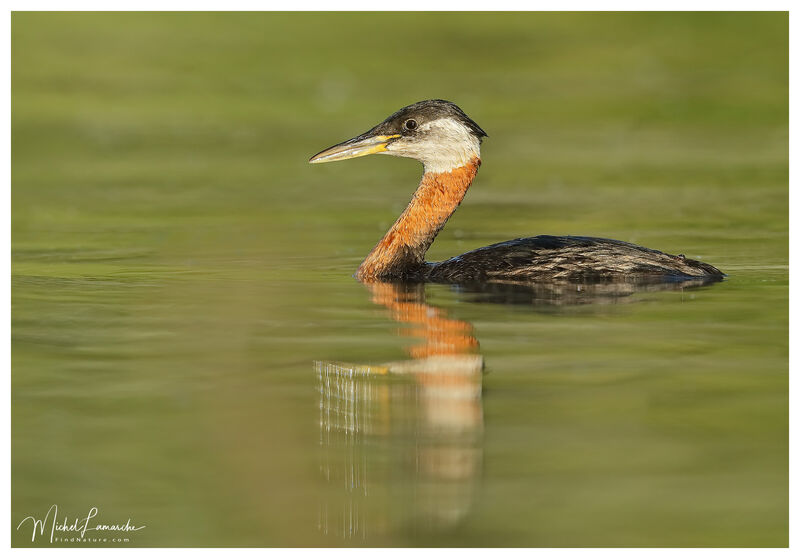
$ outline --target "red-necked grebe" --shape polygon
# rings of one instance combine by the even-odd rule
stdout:
[[[367,132],[323,151],[310,158],[311,164],[348,159],[376,153],[412,158],[424,164],[424,174],[411,202],[358,268],[356,276],[360,281],[397,280],[461,283],[493,281],[610,280],[679,280],[689,278],[722,278],[722,272],[708,264],[619,241],[592,237],[543,235],[512,240],[480,248],[441,262],[427,263],[424,258],[435,237],[462,201],[480,166],[480,144],[487,134],[456,105],[445,100],[427,100],[404,107]]]

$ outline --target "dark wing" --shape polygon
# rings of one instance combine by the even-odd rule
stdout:
[[[680,256],[676,256],[621,241],[590,237],[556,236],[541,235],[534,237],[517,239],[480,248],[442,262],[429,264],[427,275],[429,281],[452,283],[476,281],[517,281],[588,280],[593,281],[625,279],[649,279],[661,281],[680,280],[688,278],[721,278],[725,275],[714,266]]]

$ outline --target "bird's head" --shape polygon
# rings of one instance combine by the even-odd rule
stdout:
[[[311,158],[309,163],[321,163],[358,157],[375,153],[412,158],[422,162],[426,172],[441,173],[463,166],[480,157],[480,143],[487,134],[456,105],[445,100],[426,100],[404,107],[367,132],[322,151]]]

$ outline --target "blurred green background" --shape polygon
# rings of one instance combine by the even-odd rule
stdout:
[[[190,546],[397,545],[460,546],[784,546],[788,544],[788,15],[784,13],[17,13],[12,14],[12,544],[31,545],[29,531],[15,529],[25,515],[43,515],[54,502],[73,519],[98,506],[101,520],[146,524],[126,545]],[[376,157],[311,168],[308,156],[367,129],[404,105],[429,97],[453,100],[489,133],[477,182],[428,255],[435,260],[508,238],[546,233],[605,236],[706,260],[730,275],[724,283],[695,291],[642,294],[611,304],[542,308],[478,304],[441,285],[427,287],[428,302],[473,325],[490,373],[484,380],[481,472],[472,479],[457,520],[437,528],[416,515],[417,474],[402,468],[375,478],[369,530],[320,529],[321,503],[352,502],[345,488],[320,474],[319,394],[313,359],[377,363],[405,357],[397,326],[350,274],[408,201],[421,169],[409,160]],[[405,448],[392,438],[358,447],[381,465]]]

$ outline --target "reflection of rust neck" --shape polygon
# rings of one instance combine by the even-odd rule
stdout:
[[[371,279],[386,278],[419,277],[424,270],[425,263],[424,256],[438,233],[462,201],[482,162],[476,157],[466,165],[441,173],[425,173],[409,204],[387,233],[368,255],[356,272],[356,277],[362,281]]]
[[[395,284],[374,282],[367,284],[372,294],[372,301],[389,309],[393,319],[399,322],[411,324],[411,328],[402,332],[403,334],[424,339],[423,344],[408,348],[409,354],[416,359],[434,356],[467,354],[476,352],[479,345],[477,340],[472,334],[472,325],[464,321],[447,318],[445,311],[426,304],[421,289],[404,289]]]

